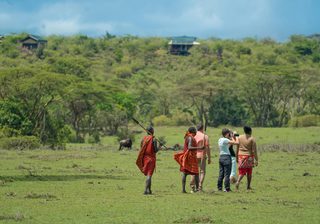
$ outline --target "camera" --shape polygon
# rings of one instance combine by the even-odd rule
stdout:
[[[230,130],[230,137],[239,137],[239,134],[238,133],[234,133],[234,132]]]

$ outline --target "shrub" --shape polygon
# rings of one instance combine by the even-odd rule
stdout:
[[[0,129],[0,138],[3,137],[8,137],[17,136],[21,134],[20,130],[19,130],[5,126],[1,128]]]
[[[158,143],[160,148],[162,146],[165,145],[166,145],[167,141],[166,142],[166,137],[164,136],[159,136],[158,139],[160,142]]]
[[[185,112],[181,112],[177,111],[179,112],[174,113],[171,119],[173,123],[173,125],[179,126],[183,126],[187,125],[188,126],[192,123],[191,121],[193,118],[191,114]]]
[[[40,142],[38,138],[34,136],[18,136],[20,137],[1,138],[0,141],[0,148],[5,149],[10,149],[8,150],[15,149],[19,150],[30,149],[35,149],[40,147]]]
[[[135,137],[134,133],[130,131],[127,127],[121,127],[123,128],[119,128],[116,134],[118,142],[119,141],[125,139],[130,138],[132,141],[133,142],[135,141]]]
[[[158,116],[154,118],[153,117],[152,123],[153,121],[154,126],[166,126],[171,124],[172,123],[171,119],[164,115],[159,115],[161,116]]]
[[[120,78],[124,79],[129,78],[132,76],[132,72],[130,67],[128,66],[118,66],[120,67],[116,67],[114,70],[115,74]]]
[[[73,131],[72,128],[69,126],[65,125],[63,128],[59,129],[57,138],[59,143],[63,143],[72,142],[73,137],[72,134],[76,135],[75,134],[71,132]]]
[[[97,132],[94,132],[90,135],[88,139],[88,143],[92,144],[99,143],[100,141],[100,137],[99,132],[95,131]]]
[[[315,126],[319,126],[320,124],[320,116],[318,115],[305,115],[303,116],[295,117],[290,120],[289,122],[289,126],[294,127],[304,127]]]

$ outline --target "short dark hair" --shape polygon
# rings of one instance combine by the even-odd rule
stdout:
[[[230,133],[230,130],[226,128],[223,128],[222,131],[222,136],[226,136],[226,134]]]
[[[148,126],[150,127],[146,127],[148,128],[146,129],[149,135],[150,134],[154,134],[154,128],[152,126]]]
[[[244,126],[243,131],[244,129],[245,134],[251,134],[252,132],[252,128],[248,126]]]
[[[200,131],[198,130],[203,130],[203,124],[201,123],[197,125],[197,130]]]
[[[195,127],[189,127],[188,132],[196,134],[196,132],[197,132]]]

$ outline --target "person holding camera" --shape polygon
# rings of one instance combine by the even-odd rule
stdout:
[[[233,145],[230,145],[229,148],[230,153],[231,157],[232,169],[231,167],[230,181],[232,184],[236,183],[237,180],[236,175],[237,172],[236,171],[237,169],[236,156],[235,152],[233,148]],[[238,136],[240,135],[236,132],[232,132],[231,130],[230,139],[236,141]]]
[[[238,145],[238,140],[236,139],[237,140],[230,139],[231,135],[231,131],[227,128],[223,128],[222,131],[222,137],[218,140],[219,150],[219,155],[220,153],[219,160],[219,174],[217,186],[219,191],[222,191],[223,180],[224,180],[225,192],[229,192],[231,191],[230,186],[230,175],[232,166],[230,150],[229,151],[229,146],[234,145]]]
[[[256,142],[252,135],[252,131],[251,127],[247,126],[244,126],[244,135],[240,135],[238,139],[239,139],[239,144],[237,147],[236,153],[236,157],[238,165],[239,177],[237,182],[236,183],[236,189],[238,190],[242,179],[246,174],[247,176],[247,190],[251,190],[252,171],[253,167],[258,165],[258,158],[256,146]]]

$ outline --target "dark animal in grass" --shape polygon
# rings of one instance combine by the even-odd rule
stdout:
[[[178,143],[172,146],[173,147],[168,147],[169,150],[178,151],[176,150],[181,150],[182,148]]]
[[[128,139],[120,140],[119,145],[119,150],[121,150],[123,148],[127,148],[131,150],[132,148],[132,141],[129,137]]]

